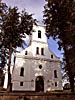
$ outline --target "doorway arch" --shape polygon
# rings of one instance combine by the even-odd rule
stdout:
[[[38,92],[42,91],[43,93],[44,89],[44,77],[42,76],[37,76],[35,82],[35,91]]]

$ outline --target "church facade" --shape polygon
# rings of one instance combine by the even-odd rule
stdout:
[[[31,39],[31,43],[29,47],[28,47],[24,50],[19,53],[16,53],[15,58],[16,56],[15,64],[12,75],[12,91],[35,91],[40,92],[38,91],[43,91],[45,92],[49,90],[49,91],[52,90],[62,90],[62,85],[61,68],[61,63],[59,58],[57,57],[56,56],[53,52],[48,49],[47,38],[45,34],[45,29],[44,27],[39,25],[37,26],[33,25],[35,26],[33,26],[34,32],[32,32]]]

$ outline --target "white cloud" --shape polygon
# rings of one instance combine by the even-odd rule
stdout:
[[[27,12],[31,13],[29,14],[34,14],[34,16],[33,17],[37,19],[39,22],[40,20],[40,24],[41,23],[43,19],[43,15],[42,11],[44,10],[43,7],[45,4],[45,0],[3,0],[3,2],[4,2],[9,6],[13,6],[11,7],[18,6],[19,10],[21,11],[25,8]]]

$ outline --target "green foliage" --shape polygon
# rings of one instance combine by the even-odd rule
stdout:
[[[33,23],[35,23],[35,19],[32,18],[32,14],[29,15],[24,9],[21,14],[19,11],[18,13],[18,8],[17,7],[11,8],[12,7],[8,8],[7,6],[4,6],[4,3],[1,3],[0,5],[2,5],[0,11],[1,9],[1,15],[0,13],[1,17],[0,16],[1,20],[0,27],[1,25],[0,29],[1,33],[0,34],[0,48],[3,48],[4,45],[4,48],[10,49],[10,44],[12,44],[12,49],[17,47],[18,46],[22,46],[22,43],[25,42],[21,39],[24,38],[25,38],[25,33],[29,35],[31,34],[33,26]]]
[[[8,56],[8,54],[6,55],[7,50],[5,48],[2,44],[4,43],[2,43],[4,34],[3,35],[2,29],[3,19],[3,15],[4,17],[7,12],[7,8],[6,4],[1,2],[1,0],[0,1],[0,86],[3,86],[4,74],[3,72],[5,64],[6,64],[6,60]]]
[[[51,36],[55,39],[59,38],[58,39],[60,40],[58,42],[59,48],[57,49],[61,50],[62,47],[64,51],[64,60],[65,70],[67,73],[69,77],[70,81],[70,83],[73,83],[74,84],[75,69],[74,64],[75,66],[75,1],[73,0],[46,0],[46,3],[44,7],[44,22],[46,25],[46,33],[48,37]],[[73,84],[72,88],[74,86]]]
[[[7,5],[3,3],[2,4],[1,0],[0,1],[0,57],[1,69],[3,64],[3,68],[7,62],[7,59],[9,59],[8,62],[9,60],[8,67],[8,76],[10,80],[11,78],[10,73],[11,57],[11,56],[14,51],[14,50],[17,46],[22,47],[24,46],[22,45],[25,41],[22,39],[26,37],[25,34],[31,35],[32,30],[33,28],[33,24],[37,23],[36,22],[36,19],[33,19],[32,14],[28,14],[25,9],[24,11],[23,9],[22,13],[18,12],[18,7],[13,7],[13,8],[5,6]],[[8,82],[10,86],[10,82],[8,80]]]
[[[4,16],[3,20],[2,29],[4,33],[4,35],[3,40],[4,38],[3,42],[6,47],[9,48],[11,42],[13,48],[14,47],[15,48],[17,46],[23,46],[21,44],[23,43],[21,42],[25,42],[21,39],[24,38],[25,38],[25,33],[29,35],[30,35],[33,27],[33,23],[36,21],[32,18],[32,15],[30,15],[25,11],[26,10],[22,11],[21,15],[18,11],[18,8],[16,7],[12,8],[9,8],[8,10],[8,14],[7,12],[6,16]]]

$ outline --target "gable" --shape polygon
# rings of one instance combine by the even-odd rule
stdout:
[[[48,47],[47,38],[45,34],[45,27],[41,26],[37,25],[39,26],[35,26],[34,24],[33,28],[34,32],[32,32],[32,34],[30,38],[31,42],[29,47],[28,47],[24,50],[17,54],[17,55],[25,57],[34,57],[46,59],[53,60],[60,60]]]

